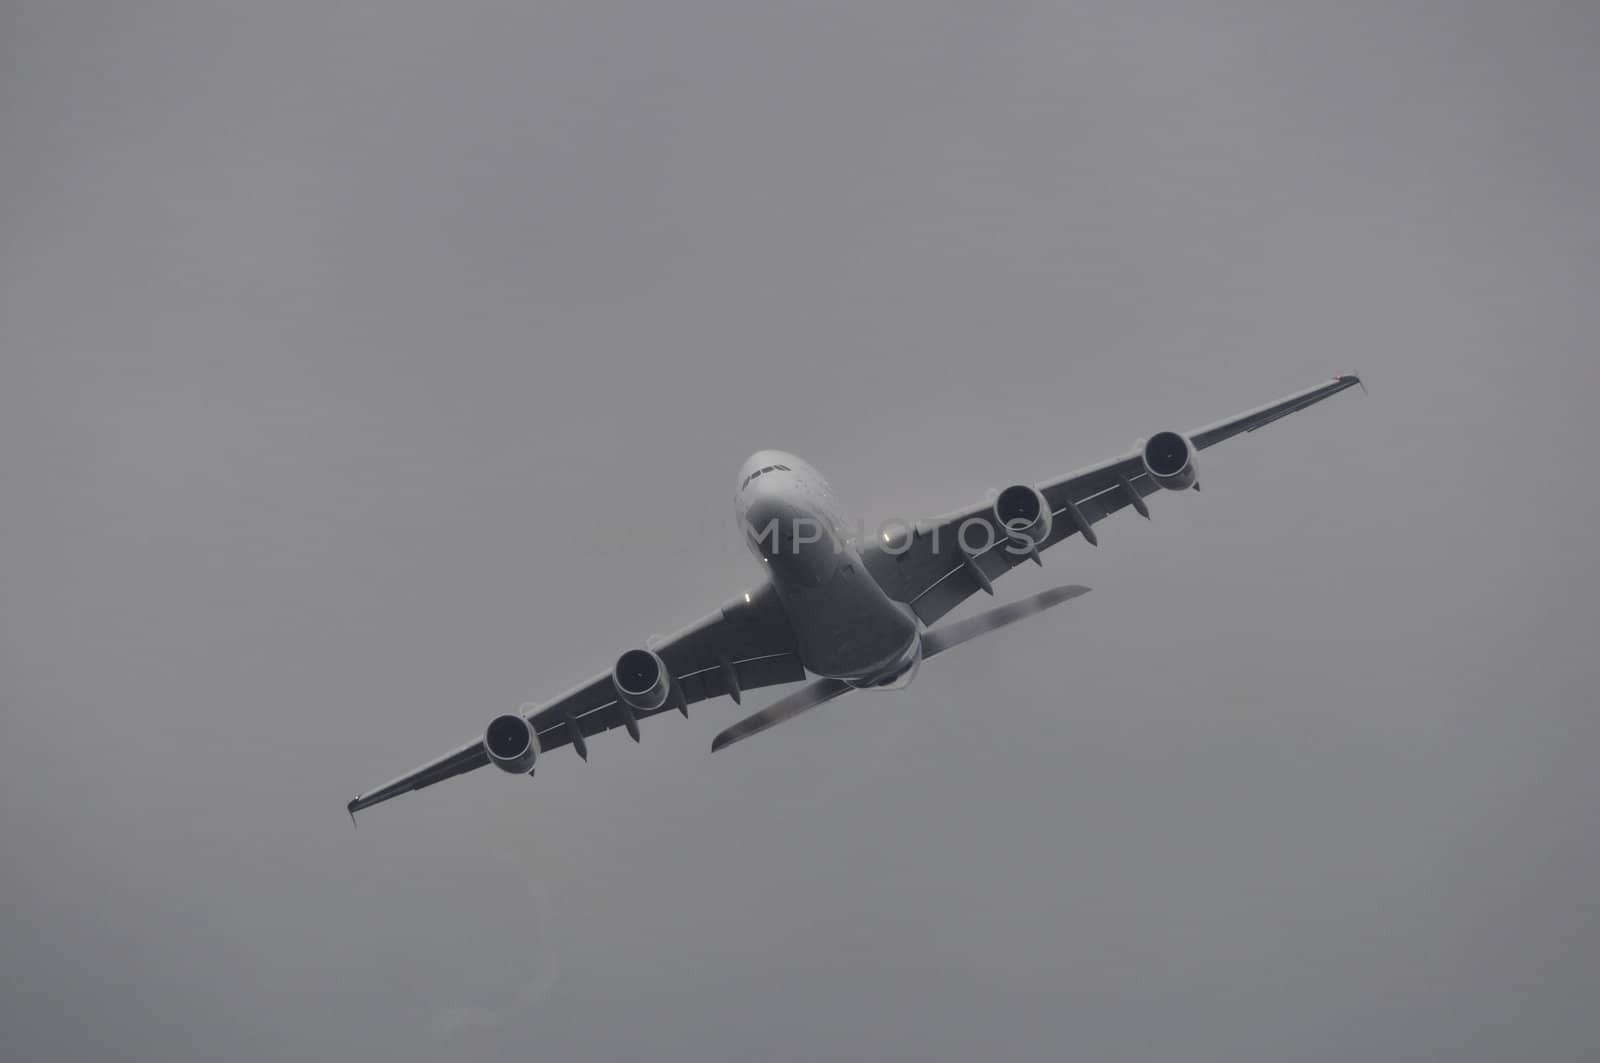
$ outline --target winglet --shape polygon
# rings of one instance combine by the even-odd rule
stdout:
[[[1344,374],[1336,379],[1343,381],[1346,380],[1352,380],[1360,387],[1364,394],[1369,394],[1366,387],[1359,374]]]
[[[353,827],[357,825],[355,813],[360,801],[360,794],[358,797],[347,804],[347,810],[351,818]]]

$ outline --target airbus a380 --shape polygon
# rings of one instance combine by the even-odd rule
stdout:
[[[1140,441],[1127,453],[1063,477],[1005,487],[991,498],[939,518],[896,527],[863,541],[853,535],[824,477],[796,456],[773,450],[757,452],[740,469],[735,509],[748,543],[766,574],[764,582],[671,637],[620,653],[613,667],[548,702],[491,719],[482,736],[348,803],[349,814],[489,764],[514,775],[531,775],[540,756],[566,745],[587,761],[590,738],[620,727],[638,742],[642,720],[723,695],[738,703],[748,690],[816,678],[715,736],[713,752],[850,691],[905,687],[924,661],[961,643],[1083,594],[1088,588],[1064,585],[959,621],[937,625],[944,616],[977,592],[993,595],[993,582],[1021,562],[1042,563],[1039,553],[1074,535],[1097,545],[1096,523],[1126,507],[1149,518],[1147,497],[1159,491],[1199,490],[1196,452],[1260,428],[1360,383],[1358,376],[1345,375],[1187,434],[1164,429]]]

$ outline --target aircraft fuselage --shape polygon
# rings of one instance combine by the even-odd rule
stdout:
[[[840,679],[860,687],[891,688],[909,684],[921,660],[920,625],[908,607],[888,597],[862,562],[840,504],[819,472],[801,459],[782,451],[766,450],[752,455],[740,469],[735,510],[747,544],[762,564],[791,621],[803,665],[816,675]]]

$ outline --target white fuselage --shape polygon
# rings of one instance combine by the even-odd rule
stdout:
[[[900,687],[911,681],[922,658],[919,623],[908,607],[888,597],[863,564],[842,511],[824,478],[811,466],[792,454],[768,449],[754,454],[740,469],[735,511],[747,543],[763,566],[788,615],[798,642],[801,661],[809,671],[864,687]]]

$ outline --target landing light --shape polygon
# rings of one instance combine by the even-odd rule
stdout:
[[[745,601],[747,604],[751,603],[752,599],[749,592],[745,592],[743,596]]]

